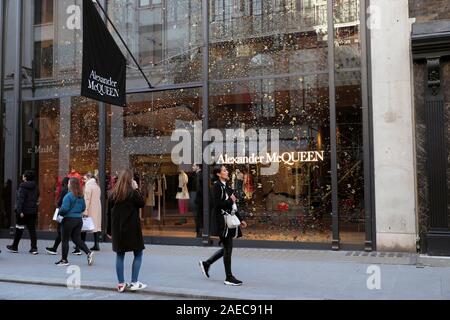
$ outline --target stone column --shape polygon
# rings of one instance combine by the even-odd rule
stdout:
[[[378,7],[371,11],[380,15],[372,18],[380,21],[371,30],[371,56],[373,113],[375,204],[377,251],[404,251],[415,252],[417,239],[416,214],[415,148],[414,143],[414,125],[412,81],[411,44],[411,20],[409,19],[408,0],[373,0],[370,5]]]

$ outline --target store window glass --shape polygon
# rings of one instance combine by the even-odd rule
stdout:
[[[34,15],[34,24],[37,25],[53,23],[53,5],[54,1],[52,0],[34,0],[34,8],[35,6]]]
[[[279,150],[272,149],[271,136],[267,135],[269,155],[276,153],[282,157],[274,174],[265,174],[263,169],[267,164],[249,159],[242,162],[235,160],[226,162],[232,177],[231,183],[239,197],[239,207],[249,223],[245,239],[260,240],[311,242],[331,242],[331,228],[330,145],[328,86],[328,74],[320,74],[296,78],[270,79],[214,84],[211,89],[210,104],[210,128],[216,128],[223,132],[227,129],[255,130],[261,134],[263,129],[279,131]],[[264,156],[268,154],[247,140],[245,155],[249,157],[253,154]],[[237,154],[236,145],[226,146],[223,151],[226,155]],[[304,156],[309,152],[322,155],[310,157]],[[259,141],[265,138],[258,136]]]
[[[239,205],[250,225],[245,238],[257,240],[312,242],[331,242],[331,213],[329,110],[327,59],[327,1],[262,1],[240,1],[237,7],[233,1],[211,1],[210,75],[212,79],[209,127],[222,130],[231,129],[279,130],[279,154],[295,156],[307,152],[322,151],[323,159],[309,159],[315,161],[281,161],[275,174],[265,175],[262,163],[228,164],[233,177],[232,183],[239,196]],[[252,152],[249,145],[248,156]]]
[[[64,177],[79,177],[89,172],[98,175],[98,108],[97,103],[76,97],[28,102],[23,102],[22,125],[22,171],[31,169],[37,173],[40,196],[38,230],[54,230],[55,226],[52,218],[61,188],[61,182]]]
[[[327,68],[327,1],[323,0],[310,2],[306,1],[282,1],[262,0],[255,1],[245,0],[240,1],[226,0],[215,0],[210,2],[210,79],[230,79],[256,77],[266,74],[278,74],[282,75],[299,74],[307,72],[316,72]]]
[[[50,78],[53,74],[53,40],[48,40],[46,41],[41,41],[35,42],[35,50],[34,54],[35,68],[36,68],[35,73],[35,77],[39,79],[40,78]]]
[[[270,0],[246,1],[210,1],[210,71],[211,83],[209,127],[221,130],[234,129],[255,130],[260,133],[266,130],[279,130],[278,171],[269,175],[263,170],[266,164],[248,159],[242,163],[230,161],[229,170],[232,174],[232,184],[239,196],[239,206],[249,223],[246,239],[260,240],[331,243],[330,115],[328,79],[327,1],[274,1]],[[260,147],[253,147],[248,139],[245,151],[247,157],[255,152],[261,155]],[[224,153],[236,151],[225,148]],[[269,148],[270,156],[276,151]],[[319,157],[307,157],[318,153]]]
[[[34,23],[33,27],[34,31],[34,57],[30,66],[31,70],[28,71],[31,77],[42,78],[50,78],[53,74],[53,52],[54,54],[53,46],[53,0],[34,0]]]
[[[109,15],[133,54],[138,60],[153,86],[200,81],[201,77],[201,55],[202,43],[201,16],[201,0],[178,0],[156,1],[128,0],[126,1],[108,1],[108,9]],[[132,62],[129,56],[130,66],[127,73],[129,77],[128,88],[147,87],[145,81]],[[125,54],[126,50],[116,35],[112,33]]]
[[[108,106],[107,147],[107,185],[109,190],[113,187],[121,170],[131,167],[135,173],[135,178],[139,185],[145,199],[146,204],[140,213],[144,234],[148,236],[191,237],[196,237],[196,228],[195,221],[196,209],[195,205],[196,187],[194,173],[190,164],[177,165],[172,158],[172,149],[178,143],[170,140],[175,129],[188,130],[191,134],[196,126],[201,131],[201,89],[186,89],[152,93],[135,94],[127,96],[128,104],[126,108]],[[184,193],[182,198],[178,197],[180,182]],[[188,152],[194,149],[188,148]]]
[[[365,238],[364,181],[362,106],[361,77],[361,32],[359,16],[360,12],[360,0],[334,0],[335,42],[335,62],[337,127],[338,159],[338,189],[340,238],[343,243],[364,244]]]
[[[23,30],[23,73],[24,73],[22,94],[24,99],[56,97],[80,94],[80,87],[82,56],[82,1],[66,0],[25,0],[23,4],[23,15],[24,19]],[[14,38],[6,50],[11,54],[15,54]],[[33,77],[35,78],[33,91]]]

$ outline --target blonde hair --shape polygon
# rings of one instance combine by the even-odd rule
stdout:
[[[133,173],[131,169],[126,169],[121,172],[119,176],[118,180],[110,194],[110,199],[117,203],[118,202],[122,202],[126,200],[130,195],[133,191],[132,183],[133,179]]]

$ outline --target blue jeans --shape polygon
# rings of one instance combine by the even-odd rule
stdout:
[[[132,280],[131,280],[133,283],[138,281],[139,274],[142,263],[143,251],[135,251],[134,254],[134,258],[132,266]],[[125,253],[116,253],[116,271],[118,279],[118,280],[120,284],[125,283],[124,274],[124,267]]]

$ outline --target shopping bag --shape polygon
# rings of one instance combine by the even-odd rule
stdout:
[[[56,208],[53,216],[53,221],[57,221],[59,212],[59,208]]]
[[[83,220],[82,232],[92,232],[95,228],[95,226],[92,218],[90,217],[84,217]]]
[[[59,208],[56,208],[53,216],[53,221],[56,221],[58,223],[62,223],[63,217],[64,216],[59,215]]]

